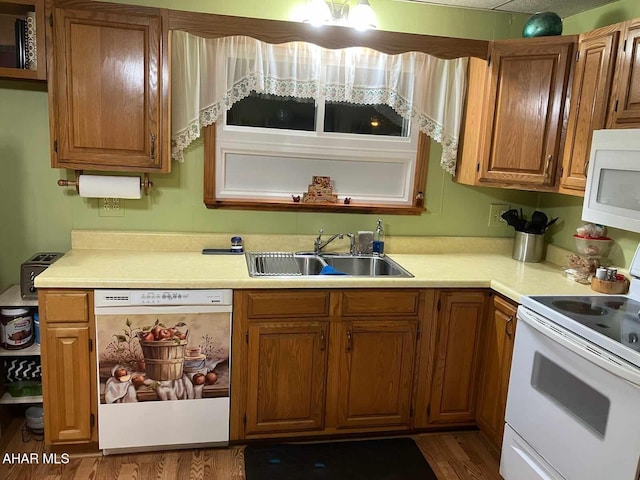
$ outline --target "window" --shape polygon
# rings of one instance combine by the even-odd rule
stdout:
[[[224,206],[246,208],[258,204],[271,208],[291,207],[296,197],[305,193],[313,177],[332,177],[337,195],[353,211],[374,211],[378,207],[401,213],[419,213],[424,210],[422,203],[429,137],[443,145],[441,164],[450,174],[454,172],[466,80],[467,58],[442,59],[415,50],[391,55],[364,47],[330,48],[299,41],[268,43],[242,36],[203,38],[184,32],[172,31],[172,157],[181,162],[183,150],[202,133],[205,139],[205,203],[212,207]]]
[[[327,176],[332,178],[334,190],[340,203],[347,197],[353,205],[370,204],[413,206],[413,180],[416,168],[417,132],[411,133],[410,123],[385,104],[365,105],[339,101],[319,101],[259,93],[254,92],[235,103],[217,127],[216,138],[216,186],[215,196],[219,200],[250,199],[256,201],[282,201],[293,202],[293,197],[303,196],[314,176]]]
[[[316,108],[314,99],[293,98],[253,92],[249,96],[235,103],[226,115],[226,125],[231,126],[257,127],[309,131],[316,131],[316,125],[323,125],[322,131],[339,133],[365,135],[379,135],[405,137],[409,136],[409,121],[405,120],[390,107],[384,104],[368,105],[360,105],[348,102],[328,101],[324,103],[324,108]]]

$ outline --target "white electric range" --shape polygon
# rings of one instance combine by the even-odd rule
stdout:
[[[632,278],[630,292],[626,295],[548,296],[523,296],[518,312],[518,322],[509,387],[500,470],[501,475],[507,480],[603,480],[638,480],[640,476],[640,246],[634,257],[630,271]]]

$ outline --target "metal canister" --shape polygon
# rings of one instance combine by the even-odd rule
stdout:
[[[608,269],[605,267],[598,267],[596,270],[595,275],[597,279],[602,280],[607,280],[609,275]]]
[[[25,348],[33,344],[34,340],[33,323],[33,319],[31,314],[28,309],[22,308],[6,308],[0,310],[0,335],[2,346],[7,349],[14,350]]]

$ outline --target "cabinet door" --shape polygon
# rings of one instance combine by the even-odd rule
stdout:
[[[351,320],[341,322],[337,341],[332,342],[333,354],[337,356],[338,376],[336,423],[337,428],[397,427],[401,429],[408,429],[410,425],[410,414],[417,325],[417,321],[399,320]]]
[[[436,344],[434,354],[434,366],[431,399],[428,409],[429,423],[472,423],[475,417],[475,393],[479,354],[478,350],[481,325],[486,312],[486,302],[487,294],[483,292],[447,291],[440,293],[438,304],[439,315],[436,321]]]
[[[42,351],[43,355],[43,396],[45,427],[45,444],[84,442],[90,441],[92,436],[91,385],[90,339],[89,326],[82,327],[57,327],[47,328]]]
[[[287,322],[281,321],[268,323],[254,323],[249,325],[248,344],[248,372],[247,385],[246,434],[320,430],[324,428],[324,413],[327,358],[327,322],[313,322],[305,321]]]
[[[593,130],[605,128],[620,32],[620,23],[597,30],[581,36],[578,53],[578,59],[575,69],[567,131],[564,150],[562,173],[560,184],[560,192],[583,196],[585,187],[591,140]]]
[[[476,417],[477,423],[481,430],[498,451],[501,447],[505,420],[505,410],[515,330],[517,306],[506,300],[496,295],[493,300],[492,309],[485,323],[482,336],[484,349],[482,363],[482,371],[479,377],[479,388]]]
[[[640,18],[625,23],[625,29],[616,72],[615,91],[610,114],[608,128],[640,128]]]
[[[167,44],[166,26],[161,16],[120,13],[109,13],[94,9],[79,10],[55,8],[53,16],[53,46],[54,64],[53,81],[49,87],[54,118],[53,167],[95,170],[168,171],[170,165],[165,140],[168,125]]]
[[[534,186],[553,186],[560,147],[561,130],[563,122],[565,97],[574,45],[574,37],[557,37],[553,39],[506,40],[493,42],[491,50],[490,77],[487,96],[486,131],[483,160],[479,174],[479,182],[487,182]]]

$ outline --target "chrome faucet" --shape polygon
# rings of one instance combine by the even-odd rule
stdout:
[[[318,237],[314,240],[314,254],[319,255],[322,249],[336,239],[343,239],[345,235],[349,237],[350,241],[350,255],[354,255],[356,250],[355,243],[355,234],[351,233],[344,234],[340,233],[332,235],[329,239],[323,242],[321,238],[323,233],[323,229],[320,229]]]

